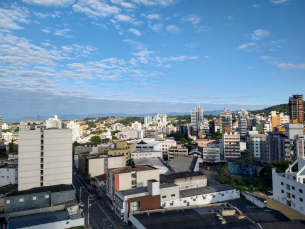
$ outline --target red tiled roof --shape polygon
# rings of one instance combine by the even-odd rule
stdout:
[[[100,175],[96,176],[96,177],[99,181],[103,181],[106,180],[107,175],[105,174],[107,173]]]

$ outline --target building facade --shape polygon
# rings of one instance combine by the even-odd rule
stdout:
[[[204,112],[203,108],[199,107],[201,106],[199,104],[198,107],[191,111],[191,125],[193,129],[192,134],[192,135],[197,136],[201,125],[203,125],[204,121]]]
[[[115,143],[115,147],[113,148],[105,149],[105,154],[110,156],[119,155],[124,155],[127,162],[131,157],[131,153],[136,151],[136,144],[134,143],[128,143],[125,141],[119,141]]]
[[[81,140],[80,139],[80,125],[74,122],[75,121],[71,121],[67,124],[67,128],[72,130],[72,142],[77,141]]]
[[[267,139],[267,135],[262,134],[258,134],[258,131],[249,131],[247,132],[246,141],[246,147],[248,152],[254,157],[259,160],[266,161],[268,160],[268,156]]]
[[[0,187],[11,184],[17,184],[18,182],[18,167],[16,166],[12,166],[2,165],[4,166],[0,166]]]
[[[220,112],[220,116],[219,120],[220,122],[219,124],[221,132],[224,132],[227,128],[227,130],[231,130],[232,128],[232,116],[231,112],[227,111],[225,107],[223,112]]]
[[[303,95],[299,95],[297,94],[290,97],[289,98],[289,116],[291,121],[293,120],[297,120],[298,123],[303,123],[304,121],[304,110]]]
[[[62,122],[59,118],[58,120],[58,116],[56,115],[55,114],[54,118],[50,118],[45,122],[46,126],[47,129],[52,128],[56,128],[61,129],[62,127]]]
[[[225,160],[230,161],[235,161],[240,159],[240,136],[238,132],[236,131],[225,131],[222,136],[224,155]]]
[[[38,120],[39,121],[21,121],[20,124],[19,138],[18,157],[18,191],[34,188],[62,184],[72,184],[72,133],[70,129],[44,129],[43,122]]]
[[[177,147],[172,147],[168,148],[168,160],[170,160],[177,156],[188,156],[188,148],[180,146],[175,146]]]

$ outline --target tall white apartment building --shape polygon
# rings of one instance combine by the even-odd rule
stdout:
[[[18,157],[18,190],[20,191],[33,188],[63,184],[72,184],[72,131],[69,129],[45,129],[43,125],[43,121],[38,120],[36,121],[21,121],[20,124],[19,138]]]
[[[80,125],[74,122],[75,121],[71,121],[67,124],[67,128],[72,130],[72,142],[77,141],[81,140],[80,139]]]
[[[236,131],[225,131],[223,134],[222,138],[223,142],[224,156],[225,160],[231,161],[235,161],[239,159],[240,159],[240,134]]]
[[[247,151],[256,158],[260,160],[266,161],[268,160],[267,155],[267,150],[268,152],[267,145],[267,135],[263,134],[258,134],[258,131],[249,131],[247,132],[246,141],[247,147]]]
[[[199,107],[201,106],[199,104],[198,107],[191,111],[191,125],[193,129],[192,134],[192,135],[197,136],[198,132],[198,131],[200,128],[200,126],[204,124],[204,112],[203,108]]]
[[[10,128],[9,127],[6,123],[3,123],[2,126],[2,130],[6,130]]]
[[[149,116],[145,116],[144,119],[144,125],[148,125],[152,123],[152,121],[153,117],[152,117],[148,115]]]
[[[165,114],[158,114],[153,118],[153,122],[159,124],[157,123],[162,123],[163,124],[167,122],[167,115]]]
[[[50,118],[47,120],[46,121],[46,127],[47,129],[52,128],[56,128],[61,129],[62,127],[62,122],[59,118],[58,120],[58,116],[56,115],[55,114],[54,118]]]
[[[137,121],[134,123],[132,123],[132,129],[135,130],[141,130],[141,123],[138,123]]]

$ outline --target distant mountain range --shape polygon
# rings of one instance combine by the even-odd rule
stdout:
[[[62,120],[75,120],[88,118],[93,117],[112,117],[110,116],[119,117],[143,117],[148,115],[153,116],[154,116],[158,113],[146,114],[135,114],[115,113],[107,113],[103,114],[100,113],[96,114],[85,114],[79,115],[75,114],[63,115],[58,114],[58,118]],[[37,116],[23,116],[25,117],[15,118],[9,118],[3,119],[3,123],[5,122],[7,123],[20,122],[20,120],[37,120],[38,118]],[[168,117],[169,116],[188,115],[190,115],[190,112],[179,113],[177,112],[169,112],[171,113],[166,113]],[[224,110],[215,110],[213,111],[204,111],[204,114],[209,115],[219,115],[219,113]],[[39,116],[39,121],[40,120],[46,120],[55,116],[51,115],[49,116]],[[238,111],[232,111],[233,113]]]

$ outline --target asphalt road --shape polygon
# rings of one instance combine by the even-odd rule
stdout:
[[[90,198],[90,202],[91,206],[89,209],[89,217],[90,225],[92,229],[106,229],[110,228],[114,229],[115,227],[111,220],[102,209],[95,201],[93,196],[93,198]],[[84,186],[84,185],[80,179],[75,175],[73,175],[73,184],[76,189],[77,192],[79,197],[81,197],[80,203],[81,202],[83,202],[85,206],[84,207],[84,211],[86,224],[87,224],[88,216],[88,196],[90,195],[86,188],[82,188],[81,191],[81,196],[80,193],[80,187]]]

